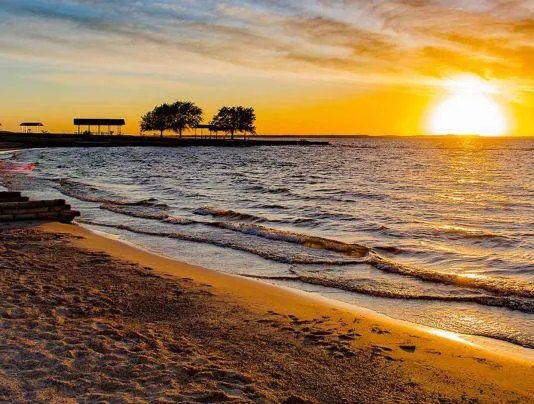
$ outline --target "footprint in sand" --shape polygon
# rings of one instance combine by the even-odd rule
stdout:
[[[256,321],[258,322],[256,323],[271,323],[272,321],[273,320],[265,319],[261,319]]]
[[[371,352],[373,356],[378,356],[385,359],[386,360],[392,362],[402,361],[402,359],[396,359],[389,355],[386,355],[386,353],[393,352],[393,349],[389,348],[390,347],[378,346],[373,346]]]
[[[356,355],[353,351],[346,347],[333,344],[329,345],[326,349],[330,354],[336,358],[347,358],[356,356]]]
[[[382,330],[382,329],[376,327],[372,329],[372,331],[373,333],[382,335],[385,334],[390,334],[390,332],[386,330]]]
[[[338,339],[345,341],[352,341],[361,336],[361,334],[355,333],[348,333],[346,334],[340,334],[338,337]]]
[[[394,350],[388,347],[380,346],[375,346],[377,345],[373,346],[372,345],[373,351],[374,352],[378,353],[385,352],[391,352]]]
[[[321,337],[324,336],[328,336],[334,334],[330,331],[320,330],[316,331],[314,331],[310,334],[312,335]]]
[[[427,350],[424,352],[429,353],[435,355],[441,355],[443,354],[439,351],[433,350]]]

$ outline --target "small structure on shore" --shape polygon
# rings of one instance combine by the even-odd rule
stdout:
[[[30,133],[32,132],[32,128],[40,128],[44,127],[44,124],[40,122],[22,122],[20,125],[22,133]]]
[[[95,118],[74,118],[74,125],[77,126],[77,131],[78,135],[82,134],[81,127],[87,127],[87,131],[82,132],[85,133],[92,134],[91,129],[92,126],[96,126],[97,130],[96,134],[101,135],[101,134],[110,135],[116,134],[121,135],[122,133],[122,127],[126,124],[124,119]],[[101,127],[107,127],[107,132],[101,132]],[[116,132],[111,130],[112,128],[116,128]]]
[[[57,200],[50,200],[30,201],[28,197],[23,197],[20,192],[0,192],[0,222],[28,221],[55,220],[66,223],[70,223],[75,217],[80,216],[80,212],[71,210],[71,208],[63,199]]]

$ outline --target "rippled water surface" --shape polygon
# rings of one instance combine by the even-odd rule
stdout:
[[[236,273],[322,294],[370,308],[394,317],[460,332],[491,336],[534,348],[534,139],[454,138],[371,138],[334,140],[326,147],[190,148],[144,148],[31,150],[3,156],[18,163],[39,162],[34,173],[8,175],[4,184],[40,196],[65,197],[83,213],[81,222],[170,256],[226,272]]]

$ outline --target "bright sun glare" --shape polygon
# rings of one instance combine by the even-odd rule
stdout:
[[[444,85],[448,94],[432,109],[428,125],[431,133],[439,135],[451,134],[464,135],[475,134],[489,136],[502,136],[508,131],[508,123],[505,112],[494,96],[498,91],[488,82],[476,76],[470,75],[462,75],[445,81]]]

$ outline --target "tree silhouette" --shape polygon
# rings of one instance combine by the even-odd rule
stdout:
[[[197,126],[202,121],[203,113],[202,109],[192,102],[187,101],[185,102],[177,101],[169,106],[170,108],[169,115],[168,128],[179,134],[181,138],[183,130]]]
[[[256,117],[254,109],[249,107],[236,106],[232,107],[222,107],[213,118],[211,124],[224,130],[231,134],[232,141],[236,132],[243,132],[245,137],[247,133],[255,134],[256,129],[255,124]]]
[[[163,132],[169,128],[169,120],[171,108],[169,104],[164,103],[164,104],[157,106],[151,111],[145,114],[141,119],[141,132],[156,130],[160,132],[160,137],[163,137]]]
[[[141,119],[141,132],[153,130],[158,130],[162,138],[164,130],[171,130],[178,133],[181,138],[183,130],[197,126],[202,120],[203,110],[191,102],[186,102],[178,101],[172,104],[165,103],[156,107],[151,111],[145,114]]]

